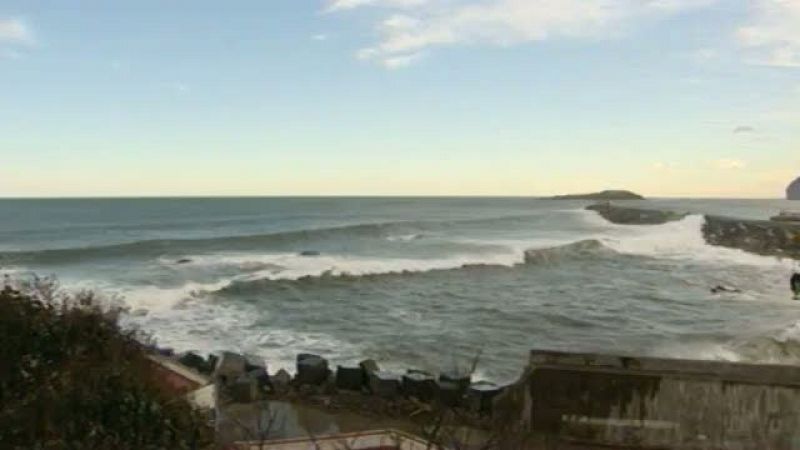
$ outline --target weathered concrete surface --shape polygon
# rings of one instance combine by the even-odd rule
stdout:
[[[617,224],[630,225],[657,225],[680,220],[686,217],[688,214],[669,211],[621,207],[607,203],[598,203],[587,207],[586,209],[594,211],[610,222]]]
[[[739,249],[763,255],[778,256],[800,259],[800,223],[772,221],[762,221],[746,220],[712,216],[707,216],[703,231],[704,237],[709,244]]]
[[[613,446],[617,448],[704,449],[800,449],[800,367],[751,365],[718,362],[673,360],[532,351],[529,369],[517,385],[497,400],[495,407],[502,407],[506,415],[518,417],[522,429],[553,437],[562,442]]]

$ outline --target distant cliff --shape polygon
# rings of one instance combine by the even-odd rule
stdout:
[[[792,200],[800,200],[800,177],[793,182],[788,186],[787,191],[787,199]]]
[[[625,190],[607,190],[595,193],[579,194],[565,195],[550,197],[550,199],[557,200],[642,200],[645,198],[638,194]]]

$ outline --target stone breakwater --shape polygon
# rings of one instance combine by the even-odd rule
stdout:
[[[175,355],[168,349],[156,349],[160,354],[211,379],[215,387],[215,402],[217,411],[223,415],[228,405],[250,404],[268,400],[280,400],[312,404],[332,410],[343,410],[375,416],[424,419],[442,408],[457,409],[474,425],[491,418],[494,399],[504,391],[504,387],[488,381],[476,380],[467,372],[450,372],[435,374],[420,370],[409,369],[401,373],[382,370],[375,360],[365,360],[357,365],[339,365],[333,368],[328,360],[320,355],[308,354],[297,354],[294,377],[283,368],[270,375],[265,362],[261,359],[232,352],[223,352],[204,357],[192,352]]]
[[[800,223],[774,221],[768,220],[752,220],[713,216],[705,216],[705,222],[702,229],[703,236],[707,243],[712,245],[738,249],[757,254],[768,256],[774,256],[800,259]],[[586,209],[594,211],[610,222],[625,225],[657,225],[679,220],[684,218],[689,214],[669,211],[629,208],[604,203],[590,206]]]
[[[735,248],[762,255],[785,257],[800,259],[800,224],[783,222],[746,220],[712,216],[706,216],[703,228],[703,235],[709,244],[714,245]]]

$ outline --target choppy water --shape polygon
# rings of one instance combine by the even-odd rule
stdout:
[[[616,226],[583,209],[587,203],[523,199],[249,199],[220,199],[0,200],[0,272],[54,274],[68,287],[93,287],[121,295],[135,313],[124,319],[154,334],[161,344],[181,350],[235,349],[264,356],[273,368],[291,368],[296,352],[318,352],[342,363],[372,357],[391,367],[443,368],[466,363],[480,351],[480,373],[501,382],[516,378],[532,348],[611,352],[800,364],[800,303],[791,302],[787,282],[794,263],[706,245],[701,237],[702,215],[663,226]],[[782,201],[658,200],[631,204],[752,218],[766,217],[789,205]],[[742,288],[743,294],[712,295],[709,289],[718,283]],[[526,264],[523,251],[532,250]]]

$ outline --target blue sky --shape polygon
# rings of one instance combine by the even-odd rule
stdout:
[[[236,195],[536,195],[625,187],[653,196],[777,197],[800,170],[800,0],[469,0],[193,1],[5,0],[0,5],[0,196]]]

